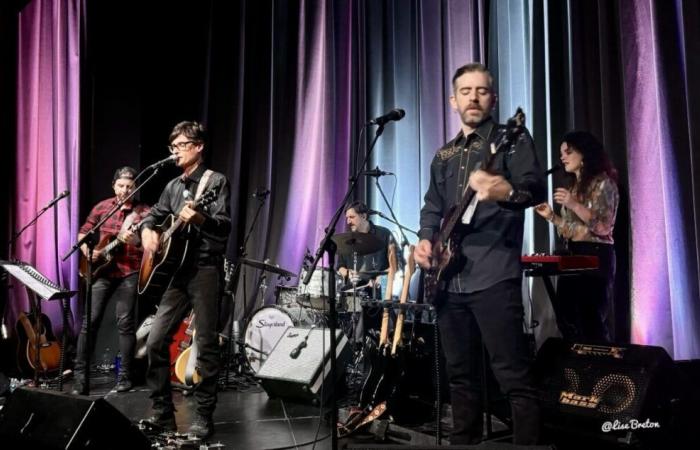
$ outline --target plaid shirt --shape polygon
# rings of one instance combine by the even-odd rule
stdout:
[[[105,272],[103,276],[110,278],[122,278],[135,272],[139,271],[143,252],[139,243],[138,247],[131,244],[125,244],[116,249],[114,260],[116,264],[113,264],[111,270]],[[117,212],[102,225],[99,237],[101,241],[105,236],[116,237],[121,230],[123,224],[127,217],[134,211],[139,215],[132,223],[137,224],[146,216],[149,210],[148,205],[138,203],[135,205],[123,205],[121,210]],[[95,205],[79,231],[82,234],[89,232],[113,207],[118,201],[116,197],[112,197],[104,200]]]

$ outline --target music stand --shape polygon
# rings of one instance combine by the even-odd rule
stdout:
[[[28,295],[31,309],[35,312],[35,321],[34,328],[35,339],[34,372],[34,383],[38,386],[38,376],[41,365],[40,356],[40,344],[39,340],[40,330],[41,303],[40,299],[47,300],[61,300],[70,298],[78,292],[67,290],[56,284],[50,280],[29,264],[19,261],[8,261],[0,260],[0,264],[7,272],[24,285]],[[64,334],[68,328],[65,319],[65,314],[63,314],[64,324]],[[61,359],[63,359],[64,345],[60,345],[60,349]]]

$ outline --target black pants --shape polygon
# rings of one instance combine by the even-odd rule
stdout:
[[[91,323],[91,340],[88,351],[93,352],[97,334],[107,305],[113,296],[116,302],[116,318],[119,337],[119,350],[121,354],[121,373],[129,375],[134,357],[135,347],[135,309],[137,294],[136,285],[137,287],[138,272],[123,278],[112,279],[104,278],[98,278],[94,283],[92,288]],[[76,378],[83,379],[85,370],[85,352],[87,341],[86,329],[87,323],[85,310],[80,334],[78,339],[76,361],[75,366]]]
[[[201,379],[194,392],[194,396],[197,402],[197,413],[210,417],[216,406],[216,392],[220,362],[217,329],[223,278],[219,265],[194,268],[186,275],[178,276],[163,296],[147,340],[148,362],[147,384],[152,391],[153,410],[165,413],[174,411],[170,381],[170,363],[169,346],[172,341],[172,336],[190,307],[194,309],[195,339],[198,350],[196,366]]]
[[[513,441],[517,444],[534,444],[538,441],[540,424],[539,408],[536,392],[533,386],[531,370],[532,357],[523,328],[524,311],[521,299],[521,281],[517,279],[501,282],[485,290],[468,294],[447,294],[437,311],[438,323],[442,345],[446,360],[453,417],[453,430],[450,440],[451,444],[475,444],[482,440],[483,429],[482,370],[482,342],[489,354],[491,368],[503,391],[508,397],[511,406],[514,430]]]
[[[611,342],[611,314],[613,306],[614,284],[616,265],[616,259],[613,245],[584,242],[569,242],[569,250],[575,255],[594,255],[599,257],[599,269],[588,273],[560,276],[557,283],[557,303],[559,307],[557,313],[557,322],[564,339],[574,342],[603,343]]]

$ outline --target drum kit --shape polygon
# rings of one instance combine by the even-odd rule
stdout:
[[[359,285],[355,282],[351,289],[342,289],[343,281],[333,268],[318,267],[312,275],[311,280],[307,285],[289,286],[282,284],[275,287],[276,304],[263,306],[254,311],[246,325],[243,344],[245,356],[251,370],[256,374],[288,327],[311,327],[325,323],[327,317],[329,301],[328,286],[329,279],[335,279],[340,322],[353,320],[347,318],[362,310],[361,301],[373,299],[364,293],[369,284]],[[338,248],[338,253],[353,255],[355,271],[363,278],[373,279],[386,273],[385,271],[373,271],[357,272],[357,256],[374,253],[384,248],[384,243],[374,235],[368,233],[349,232],[334,235],[333,240]],[[292,272],[272,264],[268,261],[263,262],[245,258],[239,258],[241,264],[280,276],[288,281],[298,276]],[[300,271],[299,279],[303,279],[307,274],[307,268]],[[372,294],[376,294],[376,286]]]

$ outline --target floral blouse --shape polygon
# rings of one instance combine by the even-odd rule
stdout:
[[[619,193],[616,183],[604,173],[595,180],[589,194],[583,203],[591,212],[591,217],[588,222],[584,222],[572,211],[565,207],[561,208],[561,222],[556,228],[559,235],[564,238],[574,241],[581,241],[614,244],[613,232],[619,200]]]

